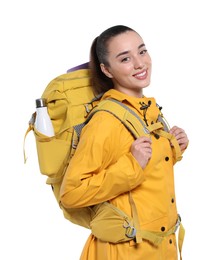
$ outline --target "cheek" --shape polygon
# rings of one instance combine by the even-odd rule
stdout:
[[[149,64],[147,65],[151,67],[152,65],[152,61],[149,55],[148,56],[146,60],[146,63]]]
[[[126,63],[128,64],[124,64],[121,69],[121,76],[122,74],[128,76],[133,74],[133,70],[134,68],[132,64],[130,63]]]
[[[133,71],[133,67],[127,64],[124,66],[125,65],[117,67],[113,68],[112,67],[111,73],[114,78],[122,77],[127,76],[129,76]]]
[[[146,63],[147,69],[148,67],[149,76],[151,76],[152,69],[152,65],[151,60],[148,60]]]

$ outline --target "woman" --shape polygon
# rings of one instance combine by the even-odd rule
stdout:
[[[179,158],[176,154],[175,144],[163,135],[158,135],[155,131],[151,131],[149,135],[142,136],[134,140],[130,133],[119,120],[112,115],[104,111],[100,111],[94,115],[90,121],[84,128],[75,154],[71,161],[64,178],[61,191],[61,202],[66,208],[92,206],[107,201],[131,216],[133,212],[130,203],[130,191],[138,213],[140,229],[165,234],[161,242],[157,245],[144,238],[141,243],[137,243],[135,239],[121,243],[115,243],[104,242],[90,234],[81,256],[81,260],[144,260],[158,260],[177,259],[177,253],[176,238],[173,232],[166,233],[174,227],[178,219],[175,196],[173,170],[173,166]],[[157,121],[160,111],[154,98],[148,98],[143,95],[143,89],[149,86],[151,73],[151,60],[143,40],[137,32],[127,26],[115,26],[108,29],[95,39],[91,48],[90,66],[93,79],[93,86],[96,93],[104,93],[101,99],[113,98],[125,104],[131,109],[137,113],[149,128]],[[175,126],[170,129],[168,136],[173,136],[182,154],[188,144],[188,138],[183,129]]]

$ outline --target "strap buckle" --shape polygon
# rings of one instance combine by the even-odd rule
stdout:
[[[126,230],[126,234],[125,235],[129,238],[135,238],[136,236],[136,228],[135,227],[130,225],[130,223],[125,224],[124,222],[123,226]]]
[[[178,218],[176,224],[175,223],[175,228],[174,232],[175,234],[178,229],[181,223],[181,218],[179,214],[178,213]]]

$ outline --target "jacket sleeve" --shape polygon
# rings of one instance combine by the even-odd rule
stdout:
[[[134,139],[121,122],[106,112],[98,112],[85,127],[82,132],[81,137],[76,152],[71,160],[64,177],[60,194],[60,199],[63,206],[69,208],[76,208],[94,205],[111,199],[125,192],[132,190],[143,182],[144,177],[143,170],[130,152],[130,146]]]

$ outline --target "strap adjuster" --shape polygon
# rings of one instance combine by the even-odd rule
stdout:
[[[175,228],[174,233],[176,233],[176,232],[179,227],[181,223],[181,218],[179,214],[178,213],[178,218],[176,224],[175,223]]]
[[[125,235],[129,238],[135,238],[136,236],[136,228],[135,227],[130,225],[130,223],[125,224],[124,222],[123,226],[126,230],[126,231]]]

